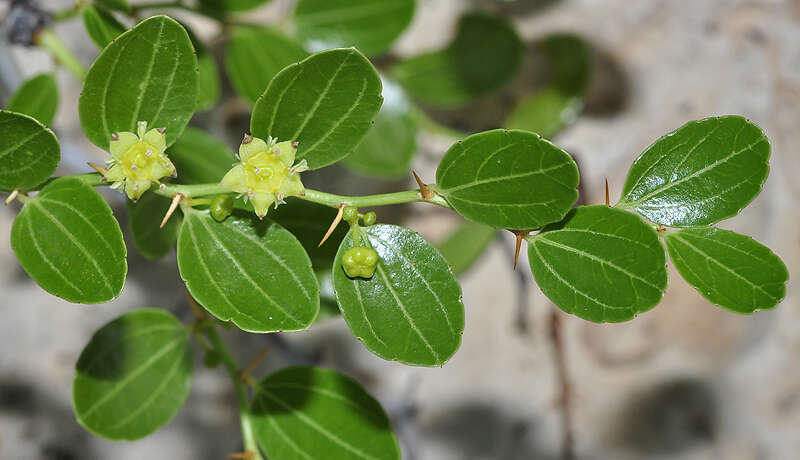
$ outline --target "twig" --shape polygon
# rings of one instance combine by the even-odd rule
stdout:
[[[562,460],[575,460],[574,447],[574,436],[571,406],[571,384],[569,378],[564,347],[561,320],[560,314],[555,306],[552,306],[550,321],[550,338],[552,342],[555,363],[560,389],[560,393],[558,401],[558,406],[561,410],[562,416],[562,449],[561,456]]]
[[[189,306],[196,320],[200,321],[204,321],[207,317],[203,310],[197,303],[189,292],[185,290],[184,295]]]
[[[242,369],[237,372],[239,380],[243,383],[247,383],[252,373],[264,358],[270,350],[270,346],[265,346],[259,353],[248,365],[246,368]]]

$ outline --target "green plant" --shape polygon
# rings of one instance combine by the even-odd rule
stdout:
[[[304,187],[300,174],[345,160],[354,150],[363,170],[407,170],[405,159],[381,169],[384,159],[359,150],[363,139],[382,126],[408,128],[407,112],[381,111],[383,83],[371,61],[355,48],[334,48],[312,54],[278,31],[237,23],[230,13],[264,1],[202,2],[196,11],[235,26],[226,66],[236,89],[253,104],[250,133],[244,134],[236,165],[228,148],[188,124],[198,107],[212,107],[216,69],[196,38],[168,16],[151,16],[126,31],[112,11],[138,12],[153,8],[190,8],[179,2],[132,7],[123,0],[96,1],[62,14],[81,13],[91,38],[104,50],[85,73],[49,30],[42,45],[84,81],[78,112],[87,138],[110,154],[109,169],[94,165],[97,173],[52,178],[60,157],[57,136],[43,125],[52,119],[55,85],[48,75],[30,80],[0,115],[0,188],[24,204],[12,227],[11,245],[24,270],[47,292],[75,303],[105,303],[120,294],[127,273],[126,249],[118,222],[94,186],[124,187],[134,242],[143,255],[157,260],[177,245],[178,266],[190,295],[210,316],[198,309],[197,320],[187,327],[162,309],[141,309],[123,315],[97,331],[78,360],[73,390],[76,417],[89,431],[109,439],[138,440],[163,426],[177,413],[189,393],[193,366],[191,337],[203,348],[206,366],[224,365],[236,390],[246,455],[260,459],[260,449],[271,458],[399,458],[399,449],[383,409],[356,382],[332,370],[293,366],[256,381],[240,369],[216,330],[226,321],[250,333],[298,331],[311,327],[320,312],[319,270],[330,269],[339,309],[352,333],[378,357],[418,366],[443,366],[459,348],[465,322],[460,287],[448,259],[418,234],[400,226],[378,223],[375,212],[360,213],[359,208],[418,202],[449,208],[482,227],[508,229],[527,242],[531,269],[540,288],[560,309],[592,322],[623,322],[658,305],[667,286],[666,251],[682,276],[713,304],[742,314],[775,307],[783,299],[788,273],[778,256],[748,237],[710,226],[735,215],[759,193],[768,173],[769,141],[756,125],[735,115],[690,122],[653,143],[632,165],[618,204],[574,207],[580,175],[570,154],[531,131],[496,129],[474,134],[454,143],[438,164],[435,183],[384,195],[340,196]],[[443,50],[399,63],[392,72],[410,92],[450,107],[498,88],[518,64],[514,46],[501,48],[513,55],[500,66],[476,65],[469,51],[481,43],[474,33],[493,27],[491,18],[466,16],[453,43]],[[396,10],[371,18],[382,33],[362,33],[363,23],[330,25],[320,11],[346,3],[305,0],[297,8],[298,34],[309,40],[339,37],[371,54],[383,53],[411,19],[414,1],[396,0]],[[555,113],[571,110],[586,81],[551,86],[540,99]],[[315,246],[325,229],[310,233],[297,221],[320,221],[320,215],[333,222],[326,236],[335,251],[321,256]],[[286,53],[269,62],[254,58],[257,48],[272,45]],[[522,46],[509,26],[491,39]],[[25,92],[46,94],[42,103],[27,108]],[[440,69],[429,78],[420,78],[421,67]],[[333,35],[331,27],[355,32]],[[350,229],[336,227],[344,219]]]

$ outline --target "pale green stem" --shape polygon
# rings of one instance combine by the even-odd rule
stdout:
[[[78,80],[83,80],[86,72],[83,66],[60,38],[49,28],[44,28],[39,31],[36,36],[36,44],[50,53],[56,61],[62,65],[74,75]]]
[[[216,327],[213,323],[210,323],[203,328],[206,336],[209,340],[214,350],[219,356],[223,365],[228,372],[234,385],[239,411],[243,442],[245,451],[251,451],[254,455],[253,460],[263,460],[259,450],[255,435],[246,388],[239,378],[238,371],[238,367],[228,348],[220,337]]]

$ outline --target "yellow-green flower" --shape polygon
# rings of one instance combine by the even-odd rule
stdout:
[[[240,146],[238,156],[240,163],[236,164],[222,179],[221,184],[231,190],[238,193],[244,198],[245,202],[250,201],[257,215],[262,218],[266,215],[269,207],[273,202],[276,206],[285,203],[284,198],[290,196],[302,196],[306,194],[298,173],[309,170],[305,160],[293,165],[298,143],[290,141],[277,143],[273,137],[266,141],[246,134]]]
[[[150,188],[152,181],[160,184],[159,179],[168,176],[177,176],[174,166],[164,152],[166,148],[165,128],[152,129],[147,131],[147,121],[138,121],[137,126],[137,134],[126,132],[115,133],[111,135],[110,149],[111,157],[105,161],[109,167],[104,176],[107,182],[113,182],[111,188],[119,190],[123,187],[129,198],[135,201],[146,191]]]

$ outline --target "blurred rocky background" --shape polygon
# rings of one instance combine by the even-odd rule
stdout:
[[[653,140],[692,119],[739,113],[763,127],[772,144],[771,173],[760,196],[737,217],[720,224],[756,238],[784,258],[791,276],[800,273],[800,16],[800,0],[711,0],[688,2],[657,0],[496,0],[419,0],[413,24],[394,46],[400,57],[438,48],[452,37],[458,18],[464,11],[481,10],[508,17],[526,41],[557,32],[572,32],[586,39],[596,50],[595,67],[583,115],[553,139],[580,161],[585,203],[604,201],[603,182],[608,177],[613,202],[619,196],[629,164]],[[800,293],[791,279],[785,301],[774,310],[743,317],[712,306],[670,269],[670,285],[662,304],[628,323],[598,326],[559,312],[557,318],[568,377],[575,459],[681,459],[780,460],[797,458],[800,451]],[[225,336],[244,363],[269,345],[269,357],[255,375],[292,363],[314,363],[339,369],[363,382],[389,412],[407,460],[562,459],[562,391],[551,333],[552,306],[534,284],[523,255],[517,271],[512,271],[513,235],[502,234],[462,279],[467,317],[463,343],[455,357],[440,369],[415,368],[384,361],[366,351],[337,318],[300,333],[262,336],[230,331]],[[78,355],[95,329],[128,309],[159,305],[190,321],[174,256],[152,263],[139,256],[128,236],[130,274],[122,295],[108,305],[72,305],[40,290],[18,265],[7,241],[17,207],[0,208],[0,459],[42,460],[115,459],[221,459],[241,446],[233,392],[223,372],[198,366],[190,399],[174,421],[150,437],[134,443],[113,443],[91,436],[77,424],[71,410],[71,384]],[[62,141],[62,173],[87,172],[86,162],[102,159],[105,154],[84,139],[76,113],[80,83],[64,71],[58,73],[61,103],[53,127]],[[24,78],[53,68],[49,56],[40,50],[0,43],[0,104]],[[446,210],[418,205],[379,213],[382,220],[399,221],[437,242],[460,222],[458,216]],[[233,146],[248,123],[247,105],[232,98],[196,121]],[[414,185],[411,179],[393,182],[361,179],[340,168],[319,180],[326,189],[351,193],[389,190]],[[413,168],[425,179],[432,180],[437,162],[452,140],[423,133]],[[54,26],[85,65],[98,54],[78,20]],[[276,23],[291,11],[291,1],[275,0],[253,14],[251,20]],[[207,39],[218,33],[216,23],[175,10]],[[120,194],[107,194],[125,229],[124,203]],[[449,114],[455,123],[493,124],[474,110],[475,119]],[[48,11],[68,8],[70,0],[40,2]]]

